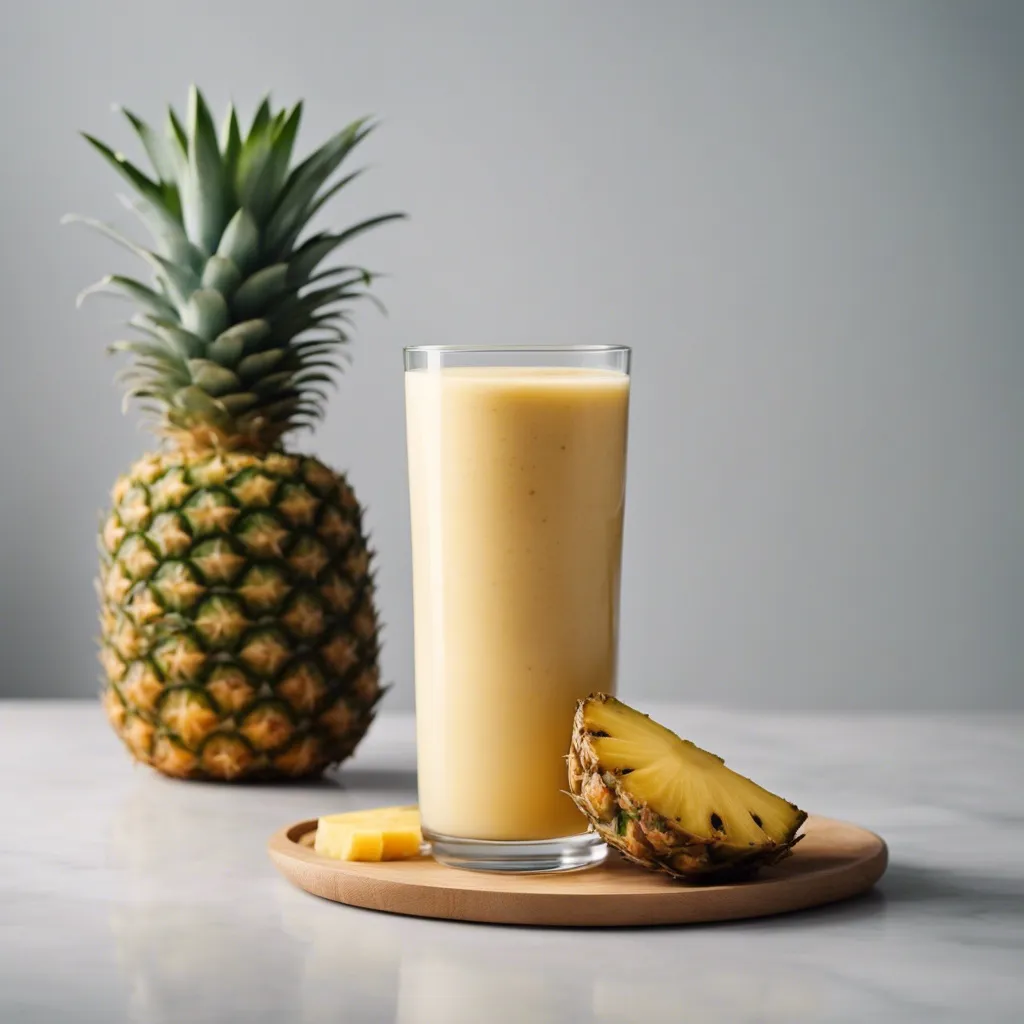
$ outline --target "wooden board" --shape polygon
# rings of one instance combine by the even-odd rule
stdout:
[[[567,926],[624,926],[685,924],[764,916],[803,909],[845,899],[866,891],[884,874],[888,851],[882,838],[858,826],[822,817],[810,817],[805,825],[805,837],[794,850],[793,856],[749,882],[727,885],[687,885],[629,864],[611,850],[604,865],[575,872],[528,875],[464,871],[442,866],[430,858],[378,863],[343,862],[324,857],[311,850],[316,820],[305,821],[280,830],[269,841],[269,855],[282,874],[305,891],[344,904],[399,914],[457,920],[522,925]]]

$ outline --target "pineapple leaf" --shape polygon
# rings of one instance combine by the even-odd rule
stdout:
[[[276,138],[283,126],[287,117],[287,111],[284,108],[272,116],[268,127],[267,134],[272,138]]]
[[[271,374],[261,375],[258,379],[254,379],[251,384],[251,390],[263,396],[274,395],[278,392],[290,381],[293,371],[287,370]],[[240,363],[239,372],[243,372],[243,368]]]
[[[288,115],[284,110],[279,114],[254,150],[252,160],[239,184],[240,202],[252,211],[257,222],[264,222],[276,200],[286,176],[302,113],[302,103],[298,102]]]
[[[333,329],[337,333],[314,336],[306,336],[302,341],[293,341],[290,346],[294,350],[303,358],[324,354],[333,354],[338,352],[340,346],[347,344],[349,340],[348,335],[338,329]],[[322,331],[333,330],[329,328],[318,328]]]
[[[238,286],[242,279],[242,275],[236,264],[230,259],[219,255],[214,255],[207,261],[202,273],[201,286],[205,289],[213,289],[227,296],[231,294]]]
[[[322,409],[326,404],[330,396],[328,392],[321,388],[316,387],[310,384],[303,384],[299,386],[299,391],[302,398],[307,403],[309,409]]]
[[[288,285],[289,268],[287,263],[278,263],[257,271],[240,286],[232,298],[232,307],[237,316],[243,319],[250,319],[266,312],[271,305],[287,291]]]
[[[63,224],[80,223],[97,231],[147,262],[153,267],[159,282],[173,302],[181,306],[198,284],[198,278],[185,268],[170,262],[161,256],[143,248],[132,242],[110,225],[97,220],[76,215],[66,215],[62,220]]]
[[[115,342],[109,345],[107,351],[112,354],[127,352],[141,357],[145,357],[159,365],[170,374],[178,374],[181,378],[181,383],[187,383],[189,379],[185,364],[178,354],[159,344],[136,339],[129,339]],[[137,362],[132,366],[136,367],[141,364]]]
[[[318,195],[306,209],[302,219],[304,223],[308,223],[323,206],[327,202],[342,189],[359,177],[365,172],[366,168],[361,168],[343,177],[333,185]]]
[[[222,138],[221,145],[226,182],[233,188],[236,169],[242,146],[242,142],[236,110],[232,102],[229,107],[222,131]]]
[[[183,379],[173,374],[169,375],[167,370],[158,364],[152,363],[144,357],[136,357],[136,361],[129,367],[116,373],[114,379],[116,384],[130,390],[142,387],[150,389],[150,394],[154,396],[161,393],[167,394],[176,387],[188,385],[187,374]]]
[[[335,249],[374,227],[396,220],[405,218],[405,213],[392,213],[367,219],[336,235],[323,234],[315,236],[298,249],[291,262],[291,279],[293,284],[303,284],[307,282],[319,263]]]
[[[345,350],[352,316],[345,304],[369,296],[374,274],[354,265],[318,268],[340,246],[369,229],[405,215],[391,214],[366,220],[339,232],[322,232],[298,241],[325,205],[363,172],[337,171],[348,155],[374,128],[368,119],[355,120],[291,168],[303,113],[302,102],[274,111],[268,95],[257,108],[246,133],[232,102],[217,131],[202,92],[192,86],[184,126],[170,106],[158,131],[128,109],[119,108],[146,153],[146,163],[138,166],[90,135],[86,141],[132,185],[132,197],[119,199],[138,216],[154,239],[139,245],[108,224],[77,217],[64,219],[87,224],[142,258],[153,270],[153,283],[113,274],[84,291],[78,301],[94,293],[111,293],[134,300],[139,310],[129,321],[139,337],[114,343],[110,350],[131,355],[133,363],[118,372],[127,400],[138,399],[171,430],[195,430],[197,444],[211,443],[211,431],[236,435],[241,443],[273,444],[287,431],[311,424],[323,415],[328,390],[350,358]]]
[[[204,359],[191,359],[188,363],[188,368],[191,375],[192,382],[208,394],[215,397],[224,394],[236,392],[242,390],[242,382],[234,372],[210,360]]]
[[[280,115],[282,121],[279,129],[275,134],[275,148],[279,153],[282,163],[278,190],[285,179],[291,159],[303,112],[303,103],[300,99],[289,112],[282,111]]]
[[[232,416],[238,416],[252,409],[259,401],[258,396],[249,392],[236,392],[236,393],[220,396],[219,400]]]
[[[121,409],[122,414],[127,414],[132,399],[141,398],[152,398],[156,399],[162,403],[167,400],[168,394],[160,390],[141,386],[126,389],[122,398]],[[154,409],[153,405],[146,403],[140,407],[146,409]]]
[[[264,180],[265,170],[272,157],[274,143],[268,134],[261,134],[255,137],[250,136],[244,144],[237,162],[233,184],[240,204],[248,209],[258,224],[262,223],[264,219],[263,213],[266,201]]]
[[[329,363],[331,372],[340,374],[345,372],[345,367],[351,363],[352,358],[349,352],[336,348],[323,351],[300,354],[304,366],[307,359],[314,365],[319,365],[323,362]],[[314,359],[315,356],[331,356],[331,360],[324,360]]]
[[[246,143],[263,135],[270,121],[270,97],[268,93],[261,102],[256,111],[246,139]]]
[[[299,416],[308,416],[315,420],[322,418],[324,411],[324,406],[327,399],[326,395],[321,395],[316,399],[305,399],[305,395],[295,406],[295,413]]]
[[[221,429],[229,429],[231,424],[231,418],[222,404],[218,402],[203,389],[194,385],[188,385],[175,391],[171,397],[171,402],[176,409]]]
[[[183,163],[175,147],[169,144],[169,140],[153,130],[148,124],[124,107],[117,107],[130,123],[140,140],[161,182],[165,184],[175,185],[179,178]]]
[[[148,374],[125,370],[115,374],[115,383],[126,389],[125,402],[122,407],[124,409],[129,399],[136,396],[143,395],[154,397],[162,397],[169,394],[173,388],[165,385],[163,379],[156,374]]]
[[[301,201],[302,205],[312,200],[316,193],[351,151],[372,132],[375,126],[367,116],[352,122],[332,137],[293,169],[288,178],[280,199],[281,207],[287,202]]]
[[[196,86],[192,84],[189,91],[189,127],[190,149],[204,149],[216,151],[218,157],[217,165],[221,167],[220,153],[215,125],[202,93]]]
[[[158,281],[166,288],[168,296],[179,309],[186,304],[189,298],[199,285],[199,278],[195,273],[182,266],[171,262],[158,254],[151,254],[159,270],[157,277]]]
[[[271,156],[273,145],[273,127],[270,109],[270,99],[267,95],[257,109],[250,129],[241,146],[234,170],[233,184],[240,204],[249,208],[257,222],[261,222],[262,218],[256,209],[251,209],[254,198],[261,207],[265,199],[258,192],[258,183],[262,177],[264,168]]]
[[[344,310],[327,308],[337,303],[365,298],[373,300],[372,296],[368,293],[352,289],[348,282],[305,293],[299,297],[293,297],[279,307],[273,315],[274,323],[283,330],[296,334],[311,327],[336,322],[351,323],[351,317]]]
[[[266,377],[275,366],[279,365],[287,353],[287,349],[275,348],[247,355],[238,365],[236,371],[244,381],[257,381]]]
[[[161,361],[152,358],[148,356],[140,355],[132,364],[118,371],[114,378],[119,382],[126,382],[152,380],[157,383],[161,381],[164,368]]]
[[[107,275],[93,285],[83,290],[76,299],[76,305],[80,307],[87,297],[97,294],[106,294],[131,299],[151,312],[169,319],[176,319],[178,314],[174,306],[165,298],[147,286],[133,279],[119,275]]]
[[[269,389],[260,395],[260,403],[261,407],[266,408],[277,403],[288,402],[293,407],[300,399],[300,395],[295,389],[285,386]]]
[[[322,332],[326,335],[348,340],[348,336],[339,323],[350,324],[352,318],[340,311],[336,312],[309,316],[302,327],[302,331],[315,330]]]
[[[319,368],[335,371],[339,369],[339,365],[335,360],[323,359],[318,359],[311,357],[301,358],[301,366],[302,372]],[[331,380],[335,379],[332,376]]]
[[[332,277],[340,276],[328,273],[324,273],[307,282],[307,289],[301,294],[303,298],[325,291],[329,288],[344,292],[348,290],[350,297],[359,294],[360,287],[365,285],[366,281],[365,276],[361,273],[353,274],[349,271],[349,276],[336,280],[320,289],[314,289],[308,286],[325,281]]]
[[[268,246],[274,249],[290,248],[311,216],[310,207],[320,189],[354,147],[372,131],[373,126],[364,118],[354,122],[338,133],[291,171],[282,189],[268,225]],[[351,175],[342,185],[356,176]]]
[[[185,226],[189,238],[208,254],[215,252],[227,222],[227,192],[222,161],[212,118],[200,91],[192,85],[189,96],[189,130],[188,171],[182,182],[182,201]]]
[[[291,310],[286,314],[276,311],[271,320],[276,332],[294,339],[309,330],[318,328],[325,329],[323,325],[329,322],[329,315],[325,314],[319,316],[306,310]]]
[[[343,274],[355,274],[354,282],[370,286],[374,280],[383,276],[379,273],[372,272],[365,268],[352,265],[341,265],[316,273],[309,277],[307,285]]]
[[[150,317],[152,332],[169,343],[185,358],[199,357],[205,350],[205,344],[203,340],[177,323],[157,317]],[[133,320],[132,325],[143,330],[150,330]]]
[[[183,264],[198,272],[202,265],[202,255],[188,240],[180,221],[163,206],[155,204],[144,198],[134,199],[122,195],[117,196],[124,207],[138,216],[160,248],[161,254],[173,262]]]
[[[344,311],[337,310],[332,313],[324,314],[312,318],[312,322],[307,325],[306,329],[315,329],[323,332],[323,337],[318,339],[322,341],[337,340],[344,342],[350,340],[346,329],[339,324],[350,326],[354,324],[354,318]]]
[[[383,317],[388,317],[388,312],[386,306],[377,296],[370,292],[363,292],[358,295],[358,298],[364,299],[370,303]]]
[[[337,388],[338,384],[336,378],[332,375],[315,370],[308,372],[304,371],[297,373],[293,378],[293,384],[297,387],[304,391],[312,391],[316,393],[316,389],[308,386],[317,383],[328,383]]]
[[[151,179],[137,168],[121,154],[115,152],[106,145],[92,135],[83,132],[82,136],[91,145],[141,194],[157,205],[164,205],[165,199],[164,193],[159,184]]]
[[[259,229],[251,214],[245,208],[240,208],[230,220],[222,235],[217,250],[217,255],[230,259],[243,274],[248,272],[257,256],[259,249]]]
[[[272,335],[271,329],[267,321],[260,319],[253,319],[237,323],[225,331],[216,339],[215,343],[229,338],[241,340],[243,354],[248,354],[260,350],[261,343]]]
[[[228,327],[229,313],[225,298],[220,292],[210,289],[199,289],[192,294],[182,311],[182,326],[205,341],[211,341],[219,335]]]
[[[298,301],[306,309],[315,310],[337,301],[349,298],[359,293],[353,290],[353,285],[359,283],[357,279],[350,279],[326,285],[320,288],[310,288],[298,296]]]
[[[342,340],[335,338],[312,338],[306,341],[295,342],[290,345],[290,349],[298,355],[301,360],[311,359],[323,355],[342,355],[338,347],[345,343],[346,339]]]
[[[349,282],[346,282],[307,292],[297,299],[293,308],[313,314],[319,311],[326,311],[328,307],[335,303],[355,299],[361,296],[361,292],[351,289]]]
[[[311,364],[316,366],[325,368],[329,375],[329,380],[333,383],[335,387],[339,386],[337,378],[345,372],[345,365],[344,360],[338,360],[318,360]]]
[[[261,411],[270,419],[274,421],[289,421],[297,406],[297,399],[293,398],[283,400],[274,402],[261,407]]]
[[[187,157],[189,147],[187,135],[174,109],[169,106],[167,112],[167,127],[166,136],[173,150],[176,145],[177,152],[175,158],[180,159],[183,165]]]
[[[219,365],[229,368],[234,367],[242,355],[244,347],[244,341],[241,336],[227,331],[220,335],[206,347],[206,355]]]

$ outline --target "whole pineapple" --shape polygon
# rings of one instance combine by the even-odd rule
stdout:
[[[201,92],[191,89],[186,125],[169,109],[165,131],[159,133],[125,110],[156,171],[152,178],[94,138],[85,137],[130,182],[136,196],[126,201],[153,234],[153,251],[137,247],[105,224],[77,217],[141,255],[152,271],[152,284],[113,274],[88,290],[120,292],[138,304],[133,338],[111,346],[134,359],[120,374],[128,398],[139,399],[163,441],[162,449],[142,457],[114,486],[112,507],[100,531],[101,660],[106,678],[103,699],[108,718],[134,757],[172,776],[234,780],[312,775],[350,755],[369,726],[379,697],[379,630],[361,509],[347,481],[315,458],[284,450],[283,437],[321,416],[327,383],[348,338],[348,303],[369,296],[370,273],[352,265],[318,269],[325,258],[358,234],[401,215],[376,216],[338,233],[302,234],[310,219],[354,174],[331,180],[344,159],[372,128],[365,120],[352,123],[300,163],[290,167],[302,106],[275,112],[265,100],[244,137],[232,106],[219,139]]]
[[[600,837],[636,864],[685,880],[735,880],[744,878],[787,857],[801,837],[797,833],[808,815],[796,806],[728,768],[720,757],[700,748],[611,696],[595,694],[578,702],[568,762],[570,795]]]

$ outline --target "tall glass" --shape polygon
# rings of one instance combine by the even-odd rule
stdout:
[[[602,860],[606,851],[567,795],[566,759],[576,701],[592,692],[615,690],[621,553],[625,486],[630,349],[619,346],[523,347],[423,347],[405,349],[405,378],[412,526],[419,797],[424,831],[438,861],[459,867],[501,871],[573,870]]]

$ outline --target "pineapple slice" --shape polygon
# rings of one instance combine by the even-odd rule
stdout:
[[[319,818],[314,843],[314,851],[325,856],[348,861],[376,861],[404,859],[418,856],[423,843],[418,806],[404,806],[335,814]]]
[[[612,697],[597,693],[577,703],[569,762],[569,794],[603,839],[637,864],[683,879],[741,879],[788,856],[798,839],[797,832],[807,816],[802,810],[726,767],[721,758],[698,747]]]

